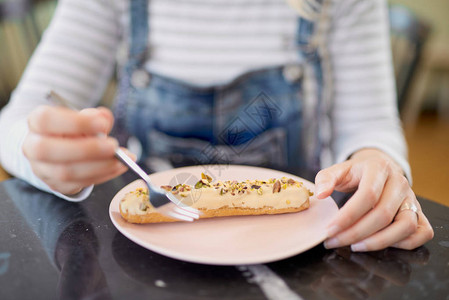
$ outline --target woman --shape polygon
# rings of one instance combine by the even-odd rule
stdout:
[[[380,0],[359,1],[351,0],[337,1],[291,0],[288,4],[282,0],[189,1],[137,0],[61,0],[53,20],[1,118],[1,162],[10,173],[70,201],[80,201],[88,196],[94,184],[106,181],[124,172],[125,168],[113,158],[117,139],[98,137],[98,133],[110,133],[115,119],[115,135],[122,142],[124,133],[137,137],[143,148],[142,159],[158,157],[176,165],[215,160],[206,153],[219,153],[220,162],[266,165],[296,172],[308,168],[319,172],[315,178],[317,198],[325,198],[334,191],[356,191],[328,227],[327,248],[350,245],[353,251],[377,250],[390,246],[407,249],[417,248],[433,237],[433,231],[410,186],[410,169],[406,159],[406,148],[397,113],[389,49],[386,4]],[[119,85],[115,116],[106,108],[93,108],[98,102],[112,73],[116,60],[119,66]],[[73,107],[84,108],[81,112],[49,105],[44,96],[50,90],[56,90],[69,99]]]

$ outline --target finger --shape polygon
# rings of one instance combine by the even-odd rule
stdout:
[[[357,191],[353,195],[340,210],[335,218],[328,224],[328,237],[334,236],[338,233],[345,230],[354,224],[363,216],[369,212],[377,203],[385,187],[388,178],[388,174],[382,166],[366,164],[363,168],[353,168],[348,172],[355,174],[346,175],[351,178],[352,185],[355,181],[359,180]],[[340,190],[342,186],[337,186],[336,189]],[[335,245],[336,240],[332,241]],[[330,248],[332,243],[329,243]]]
[[[326,247],[331,248],[349,245],[361,240],[390,225],[399,207],[406,197],[407,191],[411,191],[405,178],[402,175],[390,177],[387,181],[379,200],[375,200],[374,197],[378,197],[377,194],[371,195],[373,199],[372,201],[365,199],[365,203],[361,202],[360,206],[366,203],[370,203],[374,201],[378,202],[373,209],[366,205],[363,209],[368,209],[368,212],[361,218],[353,224],[351,224],[344,230],[325,242]],[[362,216],[357,207],[353,210],[348,210],[343,211],[344,206],[341,211],[344,219],[346,216],[343,214],[349,211],[349,215],[354,218]],[[340,224],[349,221],[345,219],[335,226],[342,226]],[[353,204],[357,202],[347,203],[348,204]]]
[[[114,118],[112,112],[107,108],[103,107],[99,107],[97,108],[90,108],[84,109],[80,111],[80,114],[87,116],[89,116],[93,119],[98,118],[104,118],[106,121],[107,126],[105,127],[105,131],[100,133],[109,134],[113,127],[114,122]]]
[[[418,223],[416,213],[410,210],[405,210],[400,212],[399,212],[393,223],[389,226],[381,230],[367,238],[355,244],[351,245],[351,250],[355,252],[372,251],[383,249],[392,245],[408,237],[416,232],[418,227]]]
[[[87,186],[104,182],[109,180],[123,173],[127,170],[126,166],[116,159],[114,158],[108,160],[85,163],[64,164],[58,165],[39,162],[32,164],[33,172],[37,175],[54,190],[67,194],[74,194],[70,191],[75,191]],[[122,149],[131,159],[135,160],[135,155],[126,149]]]
[[[77,182],[61,182],[54,179],[50,179],[43,181],[53,190],[59,192],[66,195],[73,195],[78,193],[84,188],[93,185],[102,183],[110,180],[122,174],[126,171],[126,167],[125,169],[113,170],[109,173],[104,176],[92,178]]]
[[[30,131],[35,133],[47,135],[65,135],[69,136],[90,135],[97,135],[95,134],[106,132],[110,126],[106,117],[101,117],[104,112],[98,113],[94,116],[93,114],[82,114],[76,111],[63,107],[41,106],[31,113],[28,118],[28,123]]]
[[[105,173],[104,175],[95,177],[88,178],[79,182],[85,186],[100,184],[110,180],[122,174],[127,171],[127,167],[120,166],[115,169],[111,169],[109,173]]]
[[[67,196],[73,196],[81,192],[82,190],[91,185],[81,185],[77,183],[65,183],[63,184],[59,183],[55,186],[50,182],[45,182],[52,190],[58,192]]]
[[[418,211],[419,219],[418,226],[415,233],[396,243],[391,246],[402,249],[411,250],[416,248],[424,244],[430,240],[434,237],[434,232],[432,227],[430,223],[427,218],[422,211]]]
[[[56,178],[53,174],[51,175],[41,169],[38,171],[47,173],[46,177],[43,181],[53,190],[68,195],[76,194],[83,188],[95,184],[99,184],[110,180],[126,172],[126,167],[122,166],[116,166],[115,168],[111,168],[106,172],[95,177],[89,177],[80,179],[77,181],[66,181],[64,180],[68,178],[60,177],[59,174]],[[55,168],[49,168],[53,170]],[[64,181],[60,181],[63,179]]]
[[[115,157],[107,160],[69,164],[60,165],[54,173],[59,174],[60,180],[73,181],[77,181],[83,183],[95,184],[104,182],[113,178],[127,171],[128,167]],[[134,161],[136,160],[136,155],[132,153],[127,149],[121,148],[125,153],[129,157]]]
[[[51,177],[60,182],[93,182],[95,178],[99,178],[106,177],[109,173],[114,173],[118,170],[122,171],[126,171],[127,168],[115,158],[111,158],[106,160],[86,162],[81,162],[66,164],[40,163],[35,164],[35,168],[41,174],[47,178]]]
[[[96,160],[114,157],[115,150],[118,146],[118,142],[114,138],[106,137],[63,138],[47,136],[43,136],[34,134],[29,134],[24,141],[22,148],[25,156],[32,161],[39,161],[55,163],[60,163],[82,161]]]
[[[341,185],[342,180],[344,182],[348,181],[347,177],[350,171],[351,166],[349,162],[345,162],[343,163],[334,165],[328,168],[324,169],[317,173],[315,179],[316,191],[315,191],[317,199],[323,199],[331,195],[336,185]],[[347,183],[347,187],[351,185]],[[356,188],[356,185],[351,186]]]
[[[61,182],[51,179],[44,182],[53,190],[59,192],[66,195],[73,195],[78,193],[84,188],[92,185],[99,184],[106,182],[114,178],[123,174],[124,170],[117,170],[102,177],[98,177],[91,180],[87,180],[79,182]]]

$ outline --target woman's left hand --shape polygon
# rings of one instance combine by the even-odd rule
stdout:
[[[356,191],[353,195],[340,210],[335,218],[330,223],[328,227],[328,238],[324,244],[326,248],[333,248],[350,245],[353,251],[370,251],[379,250],[390,246],[405,249],[413,249],[418,247],[433,238],[434,232],[428,220],[422,211],[417,199],[399,165],[385,153],[376,149],[362,149],[351,156],[349,160],[320,171],[315,179],[317,199],[323,199],[331,195],[334,190],[345,192]],[[416,212],[411,208],[417,207]]]

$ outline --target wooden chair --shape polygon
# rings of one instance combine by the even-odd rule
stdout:
[[[6,180],[7,179],[11,177],[1,166],[0,164],[0,181]]]

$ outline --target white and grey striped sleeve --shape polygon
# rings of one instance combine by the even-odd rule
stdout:
[[[67,98],[74,107],[82,108],[95,105],[100,100],[114,68],[115,57],[119,39],[118,21],[114,9],[110,0],[60,0],[51,23],[45,32],[40,43],[32,56],[22,77],[7,106],[2,110],[0,118],[0,139],[2,143],[0,150],[0,156],[1,162],[5,169],[13,175],[26,180],[40,189],[51,191],[48,187],[34,175],[27,160],[22,154],[21,145],[28,131],[26,119],[29,113],[39,105],[46,104],[45,95],[50,90],[55,90]]]
[[[371,147],[380,149],[388,154],[401,165],[409,180],[411,180],[410,167],[407,160],[407,148],[398,114],[390,44],[387,6],[385,0],[345,0],[336,2],[333,13],[333,28],[329,44],[330,57],[333,71],[334,95],[333,111],[334,137],[333,144],[337,162],[345,161],[352,153],[362,148]]]

